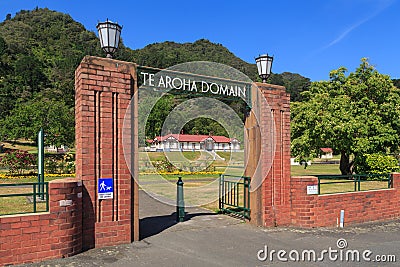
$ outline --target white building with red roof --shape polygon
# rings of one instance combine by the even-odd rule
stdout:
[[[240,150],[240,142],[235,138],[229,138],[224,136],[206,135],[200,135],[178,134],[167,134],[169,135],[155,137],[153,140],[146,140],[150,145],[150,151],[199,151],[203,150],[208,151],[236,151]]]
[[[332,159],[333,157],[333,149],[331,148],[320,148],[321,153],[320,156],[321,159]]]

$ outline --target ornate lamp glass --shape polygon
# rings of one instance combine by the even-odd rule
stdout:
[[[270,75],[271,73],[273,58],[274,57],[267,55],[269,54],[263,55],[261,55],[255,59],[257,65],[259,77],[261,78],[263,83],[265,83]]]
[[[122,28],[118,23],[114,23],[110,21],[107,18],[107,21],[105,22],[98,23],[96,27],[98,31],[102,50],[107,53],[107,58],[112,58],[113,54],[117,51],[120,39],[121,32]]]

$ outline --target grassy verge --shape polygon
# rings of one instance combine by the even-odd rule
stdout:
[[[326,179],[328,180],[321,179],[320,192],[322,194],[342,193],[349,192],[355,192],[355,187],[354,181],[350,180],[338,180]],[[360,185],[360,191],[374,190],[379,189],[384,189],[388,188],[388,182],[386,181],[362,181]],[[323,184],[327,182],[339,182],[337,183],[333,183]],[[356,185],[357,188],[359,186],[357,185]]]
[[[34,212],[34,206],[32,202],[28,200],[28,196],[14,196],[10,197],[0,197],[0,215],[23,213]],[[28,194],[33,193],[33,186],[23,186],[19,187],[0,187],[0,194]],[[46,211],[46,203],[41,202],[36,205],[37,212],[42,212]]]
[[[33,203],[29,201],[27,196],[14,196],[12,197],[0,197],[0,215],[13,214],[22,213],[33,212]],[[15,194],[28,194],[33,193],[33,186],[29,185],[22,185],[20,186],[14,186],[10,187],[4,186],[0,186],[0,195]],[[10,179],[0,179],[0,184],[11,184],[34,183],[38,182],[36,177],[27,176],[29,177],[16,178]],[[45,211],[46,207],[46,203],[37,203],[37,212],[41,212]],[[61,179],[66,177],[56,176],[49,177],[45,177],[45,183],[56,179]]]
[[[180,159],[180,160],[185,159],[190,161],[198,159],[200,157],[201,153],[197,151],[187,151],[181,152],[177,151],[179,152],[139,152],[139,159],[140,161],[144,161],[148,158],[152,161],[160,161],[167,160],[167,158],[173,161]]]
[[[2,145],[3,143],[5,149],[10,149],[15,150],[15,149],[27,151],[30,153],[37,153],[37,147],[33,141],[25,140],[16,140],[18,141],[10,142],[2,142]]]
[[[294,176],[304,176],[323,175],[323,174],[330,175],[328,174],[336,175],[340,175],[339,165],[337,164],[313,164],[304,169],[304,166],[291,166],[291,175]]]
[[[0,184],[11,184],[28,183],[34,183],[38,181],[37,177],[31,176],[27,176],[25,177],[21,177],[9,179],[0,179]],[[48,182],[57,179],[62,179],[67,177],[68,176],[55,176],[51,175],[53,176],[45,176],[45,182]],[[73,177],[76,175],[71,174],[69,177]]]

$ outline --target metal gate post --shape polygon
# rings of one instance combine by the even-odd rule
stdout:
[[[39,195],[41,200],[44,200],[44,136],[43,129],[41,128],[38,134],[38,187]]]
[[[178,178],[177,187],[177,209],[176,214],[177,212],[177,217],[176,221],[178,222],[182,222],[184,221],[185,213],[184,203],[183,184],[182,177],[179,176]]]

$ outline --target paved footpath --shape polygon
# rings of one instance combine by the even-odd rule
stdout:
[[[99,249],[93,249],[69,258],[52,260],[24,266],[155,266],[278,266],[400,266],[400,220],[383,223],[377,223],[359,226],[347,227],[343,229],[331,228],[308,229],[290,228],[265,228],[255,227],[239,220],[225,215],[217,215],[203,209],[193,208],[187,210],[186,222],[175,224],[175,208],[161,203],[140,191],[141,241],[129,244]],[[376,255],[395,255],[397,262],[383,263],[374,261],[366,262],[362,260],[362,253],[369,249],[371,253],[365,252],[367,258],[374,260]],[[286,254],[281,253],[282,258],[289,261],[279,261],[277,254],[273,252],[273,259],[262,261],[257,258],[265,257],[265,245],[268,249],[268,257],[272,251],[285,250]],[[331,255],[327,252],[322,254],[325,260],[317,262],[307,260],[311,250],[316,251],[316,258],[321,257],[321,252],[331,249]],[[360,262],[345,262],[346,254],[351,255],[356,249],[360,256]],[[305,261],[295,262],[288,257],[296,258],[298,252],[300,260],[304,253]],[[337,244],[338,239],[343,239],[339,246],[343,246],[347,241],[347,247],[340,250]],[[344,260],[340,261],[341,251]],[[338,255],[340,259],[334,260]]]

